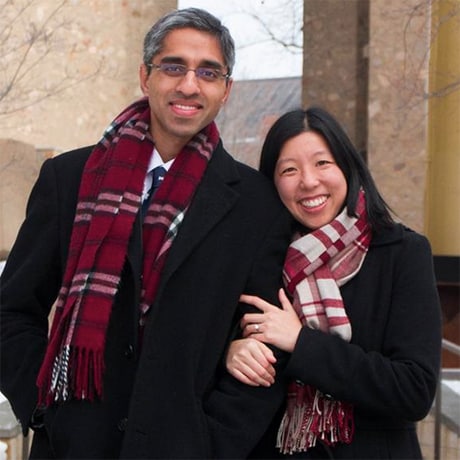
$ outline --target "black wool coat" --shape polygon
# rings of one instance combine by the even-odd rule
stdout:
[[[53,405],[45,411],[43,426],[36,427],[32,456],[41,458],[245,458],[262,435],[285,395],[281,381],[269,388],[254,388],[239,383],[225,371],[223,357],[245,308],[238,300],[241,293],[257,294],[276,302],[278,289],[281,284],[281,269],[291,232],[291,220],[270,183],[256,171],[234,160],[219,143],[168,255],[155,301],[149,313],[141,350],[138,346],[137,321],[142,257],[140,221],[135,224],[118,294],[113,308],[106,340],[104,390],[104,400],[95,402],[73,401]],[[86,147],[45,161],[29,200],[26,219],[8,259],[1,281],[1,390],[9,400],[26,433],[37,400],[36,378],[47,345],[48,317],[62,280],[75,211],[82,170],[92,148]]]
[[[354,409],[355,431],[351,445],[339,444],[334,447],[319,446],[304,453],[297,454],[296,458],[375,459],[422,459],[416,432],[415,422],[425,417],[431,408],[435,394],[439,374],[441,346],[441,312],[435,280],[430,246],[426,237],[398,224],[374,234],[368,253],[358,274],[340,289],[347,314],[352,325],[352,338],[350,344],[335,336],[303,326],[286,370],[286,376],[314,386],[335,399],[352,402]],[[264,439],[265,455],[278,456],[271,446],[275,444],[275,430],[279,425],[278,419]]]

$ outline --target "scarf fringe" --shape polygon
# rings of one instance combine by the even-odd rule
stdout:
[[[279,428],[276,447],[284,454],[292,454],[296,452],[303,452],[316,445],[318,440],[332,447],[339,442],[349,444],[352,439],[354,431],[353,405],[332,399],[310,386],[295,383],[296,387],[295,393],[291,393],[286,410]]]
[[[93,401],[96,399],[102,399],[103,389],[103,383],[104,363],[102,351],[97,351],[86,348],[75,347],[67,345],[63,347],[61,351],[56,357],[53,364],[51,380],[49,386],[42,387],[39,397],[39,404],[49,405],[55,402],[62,402],[72,398]],[[45,392],[46,387],[50,390]]]

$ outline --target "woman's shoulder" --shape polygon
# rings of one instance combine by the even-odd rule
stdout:
[[[431,255],[431,247],[428,237],[401,223],[396,223],[388,227],[383,228],[376,232],[374,232],[371,243],[371,248],[383,248],[388,251],[391,247],[395,251],[401,252],[417,253],[417,252],[421,253],[425,252]]]

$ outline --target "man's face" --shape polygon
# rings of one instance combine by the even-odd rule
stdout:
[[[164,146],[171,146],[184,145],[197,133],[212,121],[228,98],[232,81],[226,82],[225,78],[219,78],[214,81],[206,81],[197,77],[193,71],[188,71],[185,75],[179,76],[166,75],[163,71],[157,68],[152,68],[149,75],[146,67],[142,63],[140,71],[140,80],[142,92],[149,98],[151,110],[151,131],[156,144]],[[189,69],[195,69],[199,67],[219,68],[222,74],[226,74],[228,70],[225,66],[223,57],[218,39],[207,33],[188,28],[171,31],[165,38],[162,51],[153,58],[152,65],[159,65],[164,63],[185,65]]]

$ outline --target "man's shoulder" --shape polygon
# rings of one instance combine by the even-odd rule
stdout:
[[[94,144],[89,146],[85,146],[61,153],[55,156],[53,160],[58,163],[76,163],[81,162],[85,163],[94,148]]]
[[[56,171],[57,176],[66,177],[69,175],[74,176],[79,176],[83,170],[86,163],[90,155],[94,148],[94,146],[86,146],[61,153],[55,156],[51,159],[47,161],[48,165],[45,164],[44,167],[49,166]]]
[[[257,190],[261,193],[268,199],[270,196],[277,200],[279,199],[274,183],[259,171],[251,166],[236,160],[235,159],[238,172],[241,178],[242,185],[252,189]]]
[[[234,182],[241,181],[246,184],[250,184],[252,186],[258,186],[264,189],[274,189],[273,183],[255,168],[235,158],[221,145],[216,150],[213,160],[215,160],[214,165],[225,177],[230,182]]]

